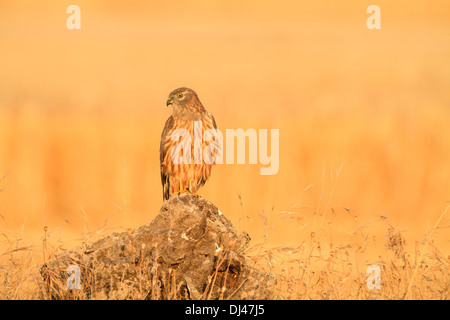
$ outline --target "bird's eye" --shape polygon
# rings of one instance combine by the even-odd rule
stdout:
[[[183,96],[183,94],[179,93],[178,95],[177,93],[177,96],[180,100]]]

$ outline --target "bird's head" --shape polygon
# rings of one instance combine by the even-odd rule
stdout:
[[[168,99],[166,103],[167,106],[172,106],[174,110],[174,113],[185,113],[191,111],[202,111],[203,107],[196,93],[191,89],[184,87],[176,89],[170,93]]]

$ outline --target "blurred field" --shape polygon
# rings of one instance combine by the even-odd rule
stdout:
[[[256,243],[264,243],[259,254],[278,254],[271,268],[294,279],[281,285],[281,298],[421,298],[448,299],[450,261],[449,214],[444,214],[450,199],[450,3],[446,1],[376,1],[381,8],[382,30],[368,30],[365,25],[367,2],[347,0],[344,4],[321,0],[316,2],[222,1],[77,1],[81,9],[81,30],[66,30],[66,9],[70,1],[0,1],[0,198],[0,278],[4,286],[0,298],[37,298],[31,289],[24,289],[25,273],[48,258],[42,244],[45,225],[52,248],[66,249],[113,230],[125,230],[150,222],[163,203],[159,169],[159,137],[170,110],[164,106],[168,93],[179,86],[193,87],[208,110],[214,114],[220,129],[231,128],[280,129],[280,170],[276,176],[259,176],[260,165],[221,165],[214,168],[212,177],[198,193],[218,206],[240,231],[246,230]],[[382,262],[386,266],[384,278],[396,281],[391,263],[403,265],[398,290],[354,294],[353,288],[364,281],[366,266]],[[353,259],[352,267],[342,263],[339,283],[327,265],[334,248],[341,248],[342,261]],[[303,266],[328,272],[322,287],[314,286],[313,273],[308,283],[301,275]],[[391,241],[399,232],[407,244],[399,255]],[[421,258],[439,271],[419,269]],[[426,289],[428,273],[435,289]]]

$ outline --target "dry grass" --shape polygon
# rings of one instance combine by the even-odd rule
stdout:
[[[450,207],[449,205],[436,222],[432,229],[425,233],[421,239],[408,246],[400,231],[390,224],[387,217],[381,216],[377,223],[384,226],[385,238],[377,240],[375,236],[370,237],[369,224],[364,224],[348,234],[348,241],[334,243],[332,234],[336,231],[331,222],[327,231],[322,234],[318,228],[316,232],[310,232],[308,241],[302,241],[297,247],[272,247],[267,239],[246,249],[247,254],[253,267],[276,274],[278,280],[274,299],[427,299],[448,300],[450,291],[450,256],[446,256],[434,245],[433,234],[446,227],[440,225]],[[6,234],[2,235],[9,240],[9,250],[2,254],[7,257],[7,262],[0,266],[0,299],[49,299],[51,295],[47,291],[39,272],[42,261],[36,261],[31,247],[19,247],[20,239],[11,242]],[[155,276],[140,283],[140,290],[128,298],[132,299],[155,298],[153,288],[160,288],[159,279]],[[44,262],[54,257],[60,252],[61,244],[48,242],[47,227],[45,227],[41,246]],[[369,275],[366,271],[369,265],[378,265],[381,270],[381,289],[369,289],[367,283]],[[72,299],[102,298],[97,293],[89,291],[87,295],[77,290],[68,290],[64,287],[57,287],[60,297]],[[175,283],[176,273],[168,273],[164,289],[166,298],[177,299],[182,293]],[[223,262],[223,249],[218,254],[217,270],[209,277],[210,281],[201,299],[208,299],[210,295],[209,288],[215,285],[217,278],[217,271]],[[234,293],[223,290],[221,299],[232,299]],[[159,274],[157,264],[150,269],[153,275]],[[88,236],[86,240],[91,241],[103,235],[97,232],[97,236]],[[149,267],[137,265],[138,273]],[[83,282],[82,287],[96,287]],[[294,218],[298,218],[298,214],[292,213]],[[248,293],[250,300],[254,293]],[[226,278],[219,281],[226,283]]]
[[[65,8],[47,0],[34,5],[26,1],[2,1],[0,8],[0,168],[0,299],[37,299],[36,268],[51,255],[117,230],[126,230],[149,222],[162,206],[158,149],[160,133],[170,111],[165,106],[165,97],[173,88],[184,85],[194,88],[209,111],[213,113],[220,128],[280,128],[280,170],[276,176],[259,176],[259,165],[218,165],[200,194],[218,206],[240,231],[247,231],[258,246],[248,249],[258,266],[270,268],[281,277],[278,297],[298,299],[448,299],[450,246],[448,234],[449,218],[445,213],[450,197],[450,128],[450,94],[447,87],[450,82],[449,2],[436,0],[431,3],[378,1],[382,11],[382,31],[369,31],[365,26],[365,4],[351,0],[345,5],[319,1],[307,4],[289,0],[275,8],[271,1],[261,1],[257,8],[245,1],[204,3],[194,0],[183,4],[134,1],[130,4],[78,1],[82,11],[82,31],[68,31],[65,27]],[[367,290],[367,265],[381,265],[382,290]]]
[[[439,229],[438,222],[435,227],[431,230],[419,241],[412,245],[407,246],[400,231],[389,225],[386,229],[386,238],[382,241],[385,248],[381,250],[379,255],[374,255],[374,249],[377,245],[375,238],[370,239],[366,231],[367,225],[352,232],[352,236],[356,236],[357,241],[337,245],[324,239],[317,239],[314,231],[310,235],[310,240],[303,242],[297,247],[278,247],[260,250],[256,258],[259,262],[266,260],[266,268],[276,273],[280,280],[277,294],[279,299],[432,299],[445,300],[449,298],[450,287],[449,268],[450,256],[446,256],[434,245],[431,235]],[[380,289],[369,289],[367,283],[369,275],[366,271],[369,265],[376,265],[380,267],[381,273],[381,284]],[[385,220],[385,216],[380,219]]]

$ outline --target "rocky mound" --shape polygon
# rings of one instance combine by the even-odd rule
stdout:
[[[244,232],[239,237],[230,221],[211,203],[201,198],[194,197],[188,192],[179,196],[175,195],[165,202],[159,213],[152,222],[132,231],[112,234],[93,243],[67,251],[43,265],[41,269],[43,299],[233,299],[271,299],[276,279],[272,274],[253,269],[243,253],[251,238]]]

